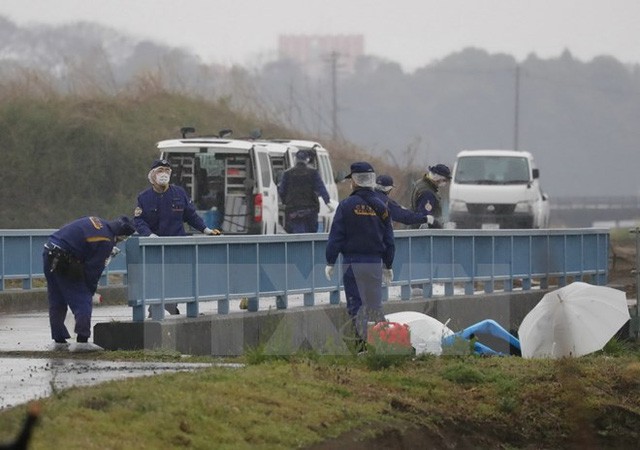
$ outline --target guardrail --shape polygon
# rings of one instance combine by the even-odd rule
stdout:
[[[55,229],[1,229],[0,234],[0,291],[13,288],[22,289],[30,289],[46,286],[44,278],[42,254],[44,245]],[[122,253],[113,259],[103,273],[99,283],[100,286],[123,285],[127,283],[126,275],[126,258],[124,245],[120,245]],[[118,275],[117,279],[111,279],[110,275]]]
[[[341,268],[337,266],[333,281],[326,281],[324,274],[327,233],[298,235],[194,237],[132,237],[127,241],[128,301],[133,310],[133,321],[144,321],[147,306],[151,307],[153,320],[163,320],[165,303],[187,302],[187,317],[197,317],[201,301],[218,301],[218,314],[228,314],[230,299],[248,298],[248,311],[258,311],[260,298],[276,296],[278,309],[286,309],[289,295],[302,294],[305,306],[314,306],[316,294],[328,292],[331,304],[338,304],[342,287]],[[601,285],[607,283],[609,240],[608,229],[582,229],[524,230],[404,230],[395,232],[396,252],[393,286],[400,287],[400,300],[410,299],[412,287],[421,287],[425,298],[433,296],[433,284],[443,284],[445,295],[454,295],[457,291],[469,295],[479,291],[489,293],[499,290],[530,289],[537,282],[542,289],[554,285],[562,286],[572,281],[582,280]],[[388,298],[388,285],[384,295]]]

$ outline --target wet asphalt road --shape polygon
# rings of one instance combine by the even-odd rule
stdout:
[[[211,364],[151,363],[96,361],[88,359],[65,359],[63,352],[55,354],[49,351],[53,342],[51,338],[47,311],[19,314],[0,314],[0,410],[22,404],[37,398],[49,396],[54,392],[74,386],[85,386],[116,379],[140,376],[149,376],[168,371],[191,370],[210,366]],[[92,330],[96,323],[114,321],[132,321],[132,309],[126,305],[112,306],[96,305],[93,310],[92,319]],[[217,302],[202,302],[200,309],[201,314],[217,314]],[[69,312],[65,323],[72,336],[69,343],[75,340],[73,315]],[[260,310],[275,308],[275,299],[260,299]],[[297,296],[291,295],[289,299],[289,307],[303,306],[302,295]],[[240,312],[239,300],[230,301],[230,312]],[[327,294],[326,298],[317,299],[317,304],[329,303]],[[181,316],[171,316],[167,315],[164,320],[174,320]],[[185,304],[179,305],[182,313],[186,311]],[[34,352],[42,352],[42,357],[34,357]],[[225,365],[231,368],[241,367],[235,364]],[[15,351],[28,353],[28,358]]]
[[[0,315],[0,410],[50,395],[55,391],[75,386],[89,385],[111,380],[139,376],[148,376],[168,371],[189,370],[210,366],[211,364],[153,363],[118,362],[71,359],[64,359],[64,352],[55,354],[49,351],[53,342],[51,338],[47,311],[29,313]],[[93,310],[92,319],[92,330],[96,323],[114,321],[132,321],[132,309],[125,305],[112,306],[96,305]],[[217,314],[217,302],[202,302],[200,309],[201,314]],[[289,308],[303,306],[303,295],[290,295],[288,301]],[[264,310],[276,308],[275,298],[260,299],[259,309]],[[75,340],[73,315],[69,312],[65,323],[72,336],[69,343]],[[329,294],[321,294],[316,297],[316,305],[329,304]],[[230,301],[230,312],[240,312],[239,300]],[[399,298],[399,288],[393,287],[389,290],[390,298]],[[434,295],[442,295],[443,289],[436,285]],[[166,315],[165,320],[175,320],[181,316]],[[186,310],[185,304],[178,304],[183,315]],[[238,364],[225,365],[232,368],[239,368]],[[20,354],[12,352],[28,352],[28,357]],[[42,357],[34,356],[34,352],[42,352]]]
[[[46,397],[57,391],[74,386],[85,386],[111,380],[142,376],[149,376],[168,371],[191,370],[212,366],[207,364],[92,361],[88,359],[64,359],[64,353],[55,353],[48,351],[53,342],[51,338],[47,312],[33,312],[20,314],[4,314],[0,316],[0,410],[26,403],[34,399]],[[99,322],[116,321],[131,321],[133,311],[127,306],[108,306],[96,305],[93,310],[92,327]],[[217,314],[217,302],[209,302],[202,305],[201,312],[205,314]],[[73,337],[69,342],[73,342],[75,336],[73,332],[74,322],[72,314],[68,313],[66,324]],[[239,311],[239,301],[235,301],[230,309]],[[34,352],[42,352],[42,357],[34,357]],[[14,352],[29,352],[27,357]],[[236,368],[241,366],[231,364],[225,366]],[[176,317],[167,316],[166,320],[172,320]],[[262,307],[268,308],[266,302]],[[51,358],[59,354],[60,357]]]

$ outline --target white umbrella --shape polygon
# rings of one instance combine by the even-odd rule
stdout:
[[[398,313],[387,314],[385,317],[387,321],[409,325],[410,335],[410,339],[412,346],[416,351],[417,355],[424,353],[430,353],[438,355],[442,354],[442,347],[441,342],[443,337],[449,336],[454,333],[447,326],[438,320],[432,317],[422,313],[411,311],[396,312]]]
[[[600,350],[630,318],[625,292],[608,287],[591,285],[583,282],[574,282],[564,287],[545,294],[538,304],[526,315],[518,331],[522,352],[522,357],[527,358],[545,357],[558,358],[571,356],[576,357],[588,354]]]

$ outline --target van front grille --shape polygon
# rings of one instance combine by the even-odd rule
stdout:
[[[512,214],[515,209],[516,204],[472,204],[468,203],[467,206],[469,213],[479,215],[483,215],[492,214],[501,215]]]

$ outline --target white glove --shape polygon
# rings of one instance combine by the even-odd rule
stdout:
[[[106,259],[105,263],[105,267],[109,265],[113,258],[118,255],[121,251],[119,248],[114,246],[111,252],[109,257]]]
[[[152,233],[147,237],[157,237],[159,236],[154,233]]]
[[[390,284],[393,279],[393,270],[391,269],[383,269],[382,274],[382,278],[384,283],[388,285]]]
[[[331,281],[333,273],[334,273],[334,266],[330,265],[327,265],[325,268],[325,275],[328,281]]]
[[[432,225],[435,221],[435,219],[433,215],[427,215],[426,218],[427,218],[426,223],[430,225]]]
[[[326,205],[330,213],[333,213],[335,210],[335,208],[329,203],[326,204]]]

